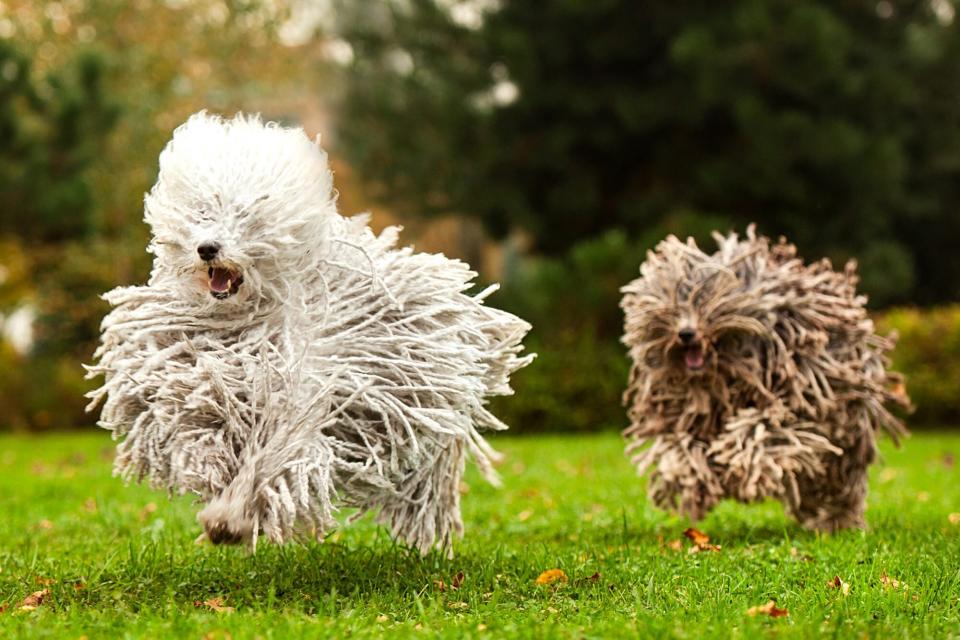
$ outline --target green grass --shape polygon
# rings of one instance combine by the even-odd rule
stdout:
[[[358,522],[321,545],[262,547],[252,556],[239,549],[196,545],[195,506],[187,499],[170,500],[144,487],[125,487],[110,475],[110,442],[99,433],[34,438],[0,437],[0,601],[8,606],[0,616],[0,637],[148,637],[207,638],[368,637],[821,637],[960,637],[960,524],[949,523],[948,514],[960,511],[960,477],[951,460],[960,452],[960,435],[916,435],[899,452],[885,445],[886,463],[874,468],[868,530],[822,536],[799,529],[772,503],[747,507],[726,503],[699,525],[722,550],[694,554],[669,548],[690,523],[651,509],[615,435],[500,439],[495,444],[509,455],[502,468],[505,488],[495,491],[470,474],[464,502],[467,535],[451,561],[434,553],[424,559],[395,544],[368,521]],[[748,617],[747,608],[772,600],[790,611],[788,618]],[[570,579],[566,584],[539,587],[534,581],[543,570],[561,568]],[[22,598],[46,587],[50,595],[34,610],[21,610]],[[198,603],[217,597],[234,612],[216,612]],[[849,585],[848,596],[825,584],[836,575]],[[883,586],[885,573],[901,582],[898,589]],[[459,590],[449,586],[459,572],[464,576]]]

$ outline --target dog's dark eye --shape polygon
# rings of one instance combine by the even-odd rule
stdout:
[[[646,340],[650,342],[655,342],[663,340],[666,336],[667,332],[664,328],[660,327],[655,327],[647,330]]]
[[[177,242],[173,240],[161,238],[154,238],[153,244],[167,251],[182,251],[183,249],[181,245]]]

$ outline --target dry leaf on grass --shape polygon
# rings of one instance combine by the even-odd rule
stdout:
[[[790,616],[788,610],[784,608],[777,608],[775,600],[771,600],[764,604],[752,607],[747,610],[747,615],[754,617],[758,615],[764,615],[775,618]]]
[[[677,551],[678,552],[682,550],[683,546],[682,540],[676,539],[668,543],[667,547],[673,551]]]
[[[952,524],[957,525],[955,524],[960,524],[960,512],[955,512],[948,515],[948,521]]]
[[[594,583],[599,581],[601,576],[600,572],[596,572],[590,576],[590,577],[586,579],[590,582]]]
[[[944,467],[951,469],[955,466],[955,456],[950,452],[945,452],[942,456],[941,461]]]
[[[721,546],[710,544],[710,537],[696,528],[688,528],[682,533],[695,545],[689,549],[689,553],[696,553],[702,551],[707,551],[720,552]]]
[[[25,598],[20,604],[19,609],[23,611],[30,611],[34,610],[43,603],[46,598],[50,595],[50,589],[44,589],[32,593]]]
[[[557,583],[557,582],[564,583],[568,582],[568,577],[561,569],[551,569],[541,573],[535,581],[537,585],[545,585]]]
[[[683,532],[683,535],[696,545],[700,545],[709,543],[710,537],[698,529],[690,527]]]
[[[451,588],[455,590],[459,589],[463,583],[465,578],[463,571],[459,571],[451,580]]]
[[[434,585],[438,591],[443,592],[447,591],[446,590],[446,586],[443,580],[437,579],[439,580],[434,580]]]
[[[840,590],[843,596],[849,595],[849,584],[844,581],[837,575],[830,580],[826,583],[828,588]]]
[[[156,512],[157,508],[156,504],[152,502],[146,504],[139,513],[139,518],[141,521],[145,521],[149,519],[152,514]]]
[[[890,576],[885,572],[883,572],[879,580],[886,590],[899,590],[901,589],[906,592],[909,588],[909,586],[897,579]]]
[[[221,613],[223,612],[228,613],[235,611],[234,607],[225,606],[222,597],[214,597],[202,602],[198,601],[194,601],[194,606],[198,608],[206,607],[216,612]]]

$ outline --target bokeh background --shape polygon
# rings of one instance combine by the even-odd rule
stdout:
[[[768,236],[787,235],[807,258],[859,259],[864,290],[879,324],[902,335],[895,357],[918,407],[912,427],[956,425],[960,418],[960,190],[960,30],[954,0],[745,0],[656,3],[619,0],[0,0],[0,430],[29,431],[91,427],[96,417],[84,413],[84,362],[90,362],[105,304],[97,295],[117,285],[144,282],[150,268],[141,198],[156,177],[158,154],[176,125],[201,108],[226,115],[245,110],[319,134],[331,154],[343,214],[372,210],[376,227],[402,222],[408,244],[469,260],[484,280],[504,283],[492,302],[522,315],[535,325],[528,344],[541,358],[515,377],[516,396],[497,402],[497,410],[517,432],[612,429],[625,425],[619,399],[628,369],[620,337],[619,287],[635,275],[646,251],[667,234],[691,235],[708,244],[710,230],[741,230],[752,221]]]

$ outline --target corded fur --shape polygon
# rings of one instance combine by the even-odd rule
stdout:
[[[424,553],[435,545],[449,551],[453,537],[462,533],[458,488],[466,457],[472,457],[489,480],[497,479],[491,465],[496,456],[480,432],[507,428],[485,406],[487,396],[510,394],[509,375],[533,359],[520,353],[529,324],[483,303],[493,287],[476,296],[467,293],[476,274],[460,261],[396,248],[398,227],[374,236],[363,217],[339,217],[325,153],[301,132],[240,115],[227,121],[200,112],[179,128],[161,155],[159,181],[145,199],[145,219],[152,229],[153,270],[147,285],[117,288],[104,296],[115,307],[102,323],[102,340],[89,376],[104,375],[104,384],[91,394],[91,409],[103,402],[100,424],[118,439],[117,474],[180,493],[194,493],[207,504],[198,516],[211,540],[254,544],[261,535],[274,542],[322,536],[336,524],[334,514],[342,505],[375,512],[394,535]],[[226,300],[211,296],[212,264],[241,283]],[[196,248],[207,241],[222,247],[213,263],[202,262]]]
[[[686,244],[671,236],[649,253],[638,278],[624,288],[625,336],[633,364],[625,400],[631,425],[623,432],[630,442],[627,451],[641,473],[653,465],[648,494],[657,505],[700,519],[723,497],[749,503],[769,496],[780,500],[805,527],[826,530],[864,526],[867,468],[876,456],[875,434],[882,428],[896,439],[907,431],[886,406],[909,404],[900,375],[886,371],[889,364],[884,354],[893,347],[894,339],[878,336],[856,289],[855,263],[849,263],[843,272],[835,272],[827,260],[804,265],[793,246],[782,240],[773,246],[750,227],[745,239],[714,234],[720,248],[714,253],[703,252],[691,239]],[[681,342],[680,330],[685,328],[687,343]]]

